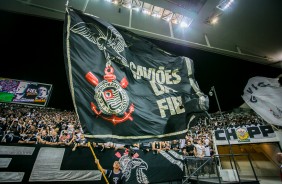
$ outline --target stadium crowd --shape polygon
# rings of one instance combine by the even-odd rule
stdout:
[[[2,143],[37,144],[43,144],[57,146],[71,146],[74,152],[78,147],[88,147],[88,140],[85,138],[83,130],[75,112],[44,107],[29,106],[18,104],[0,103],[0,135]],[[258,125],[266,124],[260,117],[253,113],[243,114],[245,113],[226,113],[221,116],[220,114],[214,113],[211,118],[205,117],[199,118],[196,124],[192,127],[184,139],[168,141],[143,142],[130,145],[111,143],[113,142],[101,143],[92,142],[91,144],[100,151],[104,151],[109,148],[117,150],[121,149],[134,151],[139,150],[146,152],[152,151],[155,155],[161,151],[174,150],[183,154],[183,155],[200,157],[211,156],[214,154],[214,147],[213,143],[212,130],[220,129],[225,127],[227,128]]]

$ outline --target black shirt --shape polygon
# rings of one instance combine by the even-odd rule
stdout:
[[[196,147],[192,144],[188,145],[186,145],[185,150],[186,148],[186,152],[187,152],[189,156],[193,156],[194,154],[193,150],[194,152],[194,147]]]
[[[110,184],[124,184],[125,182],[125,177],[124,177],[122,172],[120,170],[119,173],[114,173],[113,170],[106,170],[106,174]]]

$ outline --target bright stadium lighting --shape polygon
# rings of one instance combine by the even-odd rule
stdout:
[[[173,17],[173,12],[170,11],[165,9],[163,12],[161,19],[162,17],[162,19],[167,21],[167,22],[171,21],[172,15]]]
[[[178,20],[176,19],[174,19],[170,21],[174,24],[178,24]]]
[[[144,3],[143,6],[142,12],[145,14],[151,15],[152,13],[153,5],[152,5],[148,3]]]
[[[181,28],[186,28],[190,26],[193,20],[192,18],[187,17],[183,17],[181,22],[180,25]]]
[[[188,26],[188,24],[187,23],[182,21],[180,24],[180,27],[185,28],[189,27]]]
[[[160,18],[162,16],[156,13],[153,13],[152,16],[155,17]]]
[[[142,7],[143,3],[142,1],[136,0],[132,0],[131,7],[132,9],[139,12]]]
[[[118,4],[119,4],[118,0],[114,0],[113,2],[112,0],[112,3],[117,5]]]
[[[131,7],[132,9],[131,0],[123,0],[122,2],[122,6],[126,8],[131,9]]]
[[[140,11],[145,14],[147,15],[151,15],[153,17],[160,18],[168,22],[170,22],[174,24],[178,24],[181,26],[179,27],[185,28],[189,27],[193,19],[189,18],[186,17],[180,14],[172,12],[172,11],[165,9],[161,7],[155,6],[146,2],[139,0],[105,0],[105,1],[113,3],[113,4],[122,6],[126,8],[134,10],[139,12]],[[120,13],[120,8],[119,11]]]
[[[229,8],[234,1],[235,0],[222,0],[216,7],[221,10],[224,11]]]
[[[173,24],[177,24],[181,23],[181,22],[184,17],[183,15],[176,13],[174,14],[173,15],[171,21]]]
[[[210,22],[212,24],[216,24],[218,21],[218,17],[213,17]]]
[[[150,15],[151,13],[151,12],[145,9],[144,8],[142,12],[145,14],[146,14]]]
[[[164,10],[165,9],[155,6],[154,5],[152,12],[152,16],[159,18],[160,18]]]

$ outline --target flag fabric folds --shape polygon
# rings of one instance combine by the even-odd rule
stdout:
[[[260,76],[256,77],[250,78],[246,86],[245,85],[244,93],[242,97],[247,104],[259,115],[267,122],[270,124],[279,125],[277,126],[282,126],[282,87],[279,82],[279,78],[271,78],[261,77]]]
[[[64,48],[65,64],[71,93],[75,108],[87,138],[91,138],[103,142],[109,141],[126,143],[141,142],[157,140],[167,140],[176,139],[184,136],[188,130],[187,127],[187,115],[194,112],[202,112],[208,110],[208,97],[200,91],[199,87],[194,77],[193,61],[186,57],[173,55],[163,50],[147,40],[129,31],[117,28],[95,16],[81,13],[80,11],[68,8],[66,14],[64,28]]]

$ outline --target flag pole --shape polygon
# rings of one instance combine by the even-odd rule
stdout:
[[[234,154],[232,148],[232,146],[228,137],[227,136],[227,131],[226,126],[224,120],[224,119],[220,106],[216,91],[214,86],[212,86],[210,91],[209,93],[211,97],[214,92],[215,96],[215,97],[218,108],[220,113],[221,119],[223,123],[223,125],[225,136],[227,140],[229,147],[229,151],[231,155],[234,165],[238,178],[240,184],[241,183],[238,171],[238,169],[235,162]],[[231,166],[232,168],[232,163]]]
[[[69,5],[69,0],[67,0],[65,5],[66,9],[66,12],[69,13],[68,11]]]
[[[99,162],[98,163],[94,162],[96,163],[98,168],[101,172],[107,184],[109,184],[109,182],[104,172],[102,167],[101,166]],[[97,159],[96,155],[90,143],[91,142],[88,142],[88,146],[90,149],[95,160]]]

